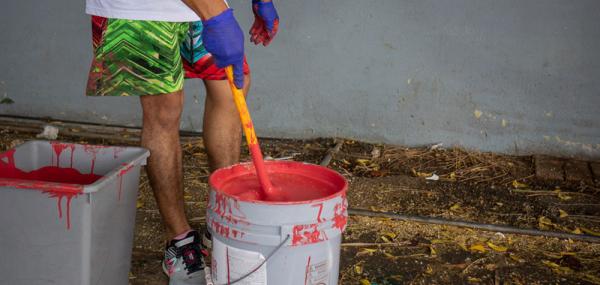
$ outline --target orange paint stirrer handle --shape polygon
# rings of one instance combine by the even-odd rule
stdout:
[[[225,70],[233,95],[234,99],[241,121],[253,163],[255,167],[260,184],[266,196],[271,196],[275,190],[268,177],[264,163],[262,153],[259,146],[258,141],[246,102],[243,90],[237,88],[234,83],[233,78],[233,70],[232,66],[227,66]]]

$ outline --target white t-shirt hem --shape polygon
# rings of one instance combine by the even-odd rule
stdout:
[[[134,11],[111,11],[104,9],[92,6],[88,4],[86,7],[86,13],[90,15],[101,16],[101,17],[121,19],[136,20],[160,21],[171,22],[188,22],[199,21],[200,17],[191,10],[190,9],[190,13],[183,13],[175,15],[168,13],[162,13],[154,11],[142,11],[138,10]]]

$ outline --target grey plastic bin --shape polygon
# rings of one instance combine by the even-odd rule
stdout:
[[[0,186],[0,284],[21,285],[55,284],[64,285],[115,285],[128,284],[128,274],[130,267],[135,219],[137,191],[139,183],[140,167],[145,164],[149,153],[146,149],[134,147],[108,147],[41,141],[30,141],[0,155]],[[83,185],[21,180],[7,177],[7,167],[14,167],[23,171],[32,171],[49,166],[75,169],[84,174],[94,173],[103,177],[91,184]]]

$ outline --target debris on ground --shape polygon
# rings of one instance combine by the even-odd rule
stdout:
[[[584,181],[540,179],[536,177],[536,159],[531,156],[510,156],[469,151],[453,147],[432,146],[419,148],[410,148],[343,140],[341,147],[332,155],[329,165],[350,180],[348,199],[352,208],[511,226],[528,229],[540,229],[577,234],[600,235],[600,178],[594,168],[599,162],[589,162],[592,179],[586,173]],[[352,215],[342,242],[340,284],[600,284],[600,244],[554,238],[527,236],[427,224]],[[160,216],[146,176],[142,175],[137,206],[136,227],[130,284],[166,284],[160,265],[164,243]],[[186,212],[193,228],[204,228],[209,170],[204,146],[200,137],[183,142],[184,186]],[[261,145],[266,156],[276,159],[289,159],[319,164],[339,140],[329,139],[297,140],[280,140],[262,139]],[[0,126],[0,151],[34,138],[31,133],[19,133]],[[108,144],[133,144],[132,140],[114,140],[69,136],[61,139],[83,143]],[[242,160],[249,161],[249,156],[243,155]],[[438,180],[427,179],[437,176]]]

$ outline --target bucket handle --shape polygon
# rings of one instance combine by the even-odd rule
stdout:
[[[219,284],[215,283],[212,277],[212,274],[210,274],[210,280],[213,285],[229,285],[234,284],[241,281],[245,279],[251,275],[258,270],[280,250],[287,242],[291,237],[290,235],[287,235],[285,239],[274,249],[267,256],[258,266],[250,271],[239,278],[229,282],[226,284]]]

